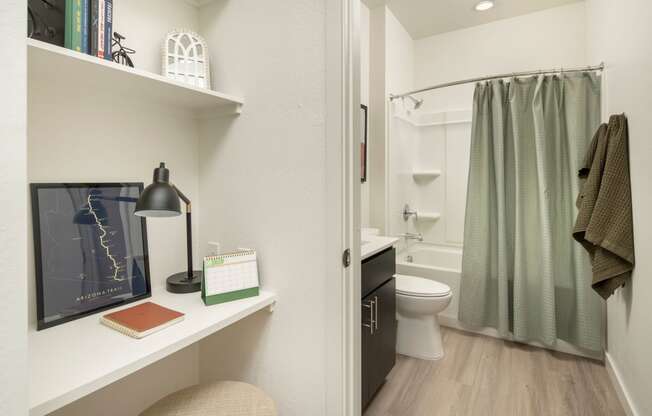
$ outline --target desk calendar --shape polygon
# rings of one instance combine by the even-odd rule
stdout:
[[[220,255],[205,257],[203,266],[202,299],[206,305],[212,305],[259,295],[259,281],[256,250],[246,250]]]

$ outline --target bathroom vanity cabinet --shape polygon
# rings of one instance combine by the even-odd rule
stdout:
[[[389,248],[363,261],[362,266],[362,307],[362,403],[363,409],[367,406],[374,395],[383,384],[396,361],[396,344],[397,324],[396,317],[395,260],[396,253],[394,248]]]

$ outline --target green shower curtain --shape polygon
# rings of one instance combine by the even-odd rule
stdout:
[[[559,338],[586,349],[600,351],[603,346],[603,317],[601,300],[591,289],[589,258],[580,246],[573,241],[571,233],[577,212],[575,203],[580,184],[577,173],[591,139],[600,122],[600,75],[593,73],[576,73],[492,81],[476,85],[474,99],[472,139],[465,226],[459,317],[463,323],[476,327],[495,327],[505,338],[511,334],[518,342],[538,341],[553,347]]]

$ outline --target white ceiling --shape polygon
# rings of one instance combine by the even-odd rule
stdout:
[[[474,7],[481,0],[362,0],[368,7],[372,8],[385,3],[414,39],[418,39],[433,35],[483,24],[498,20],[517,16],[576,2],[582,0],[495,0],[495,7],[489,11],[481,12],[475,11]]]

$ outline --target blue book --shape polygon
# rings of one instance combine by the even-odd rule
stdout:
[[[105,11],[104,15],[105,19],[104,44],[104,58],[107,60],[112,61],[112,45],[113,23],[113,0],[105,0]]]
[[[81,22],[82,26],[82,42],[81,44],[83,53],[88,54],[90,53],[90,0],[82,0]]]

